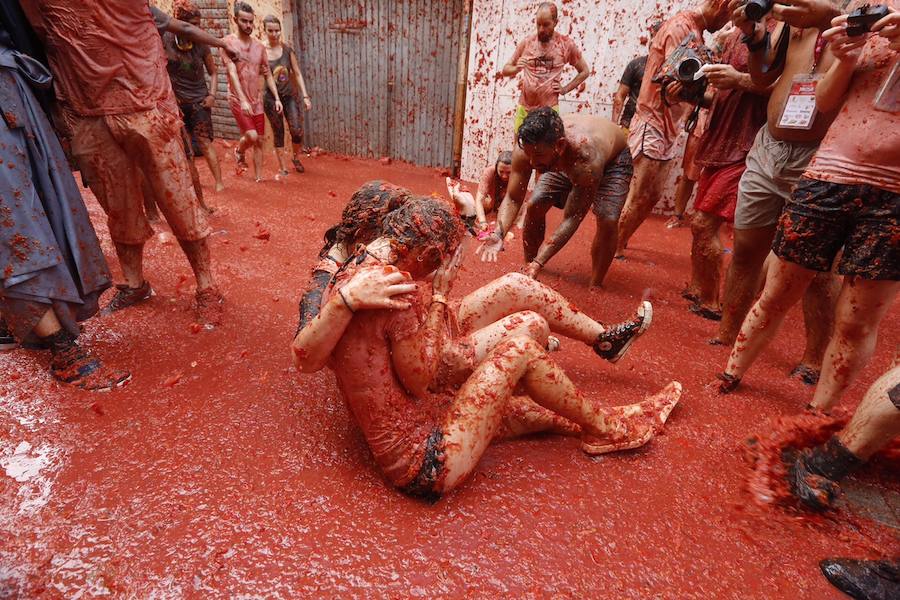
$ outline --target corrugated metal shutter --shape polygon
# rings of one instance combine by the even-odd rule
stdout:
[[[307,116],[307,143],[335,152],[368,157],[389,157],[422,165],[449,167],[452,161],[453,113],[464,0],[374,0],[355,2],[320,0],[295,0],[295,43],[314,106]]]

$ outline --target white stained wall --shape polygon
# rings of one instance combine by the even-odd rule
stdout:
[[[462,165],[462,179],[476,180],[485,166],[494,162],[500,151],[512,149],[513,140],[513,115],[519,96],[517,79],[498,79],[494,76],[512,55],[518,42],[535,32],[534,17],[538,2],[533,0],[474,0],[473,7]],[[649,25],[656,20],[664,20],[678,11],[696,4],[695,0],[569,0],[556,2],[560,12],[558,31],[573,38],[579,46],[592,72],[581,91],[574,91],[561,99],[561,112],[585,112],[610,117],[613,97],[624,69],[631,59],[646,52],[645,42]],[[574,69],[568,67],[563,77],[564,82],[576,74]],[[667,197],[661,207],[671,204],[671,197]],[[673,178],[680,173],[680,168],[673,168]],[[674,186],[669,185],[669,196]]]

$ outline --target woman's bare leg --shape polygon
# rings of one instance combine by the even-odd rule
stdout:
[[[461,385],[469,378],[478,364],[502,341],[517,336],[528,337],[535,340],[543,347],[547,347],[550,331],[546,320],[537,313],[530,311],[515,313],[459,339],[455,339],[444,347],[442,365],[447,368],[438,375],[441,385],[448,386]]]
[[[538,433],[547,433],[568,436],[578,437],[582,434],[581,427],[570,421],[537,404],[529,398],[524,396],[513,396],[509,400],[504,418],[496,435],[495,440],[507,440]]]
[[[510,400],[517,386],[522,385],[531,399],[540,406],[571,422],[580,425],[584,433],[603,438],[620,440],[645,433],[637,430],[624,421],[622,407],[604,408],[583,396],[560,368],[552,362],[537,342],[527,337],[516,337],[501,342],[476,369],[457,394],[442,426],[445,475],[438,491],[446,492],[458,485],[469,475],[490,443],[497,435],[509,409]],[[651,428],[654,415],[650,415],[643,429]]]
[[[812,403],[813,408],[824,411],[830,410],[840,399],[849,384],[870,359],[875,349],[879,324],[890,307],[900,288],[900,281],[877,281],[847,276],[845,280],[837,303],[835,330],[827,349],[819,382]]]
[[[543,317],[549,325],[552,332],[592,345],[605,330],[604,326],[587,316],[555,290],[522,274],[511,273],[501,277],[471,293],[462,300],[458,314],[461,329],[464,333],[483,328],[509,315],[524,311],[534,311]]]
[[[779,259],[769,270],[762,296],[749,311],[735,342],[724,373],[737,381],[742,378],[760,354],[769,344],[780,327],[789,309],[801,299],[815,273],[798,265]]]

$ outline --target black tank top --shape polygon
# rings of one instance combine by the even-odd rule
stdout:
[[[293,51],[289,46],[282,44],[282,54],[277,60],[269,60],[269,67],[276,85],[278,93],[281,98],[294,95],[294,87],[292,79],[293,73],[291,58]]]

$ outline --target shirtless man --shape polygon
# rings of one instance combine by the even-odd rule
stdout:
[[[377,465],[390,483],[409,495],[434,500],[462,483],[473,470],[490,443],[497,438],[544,431],[580,436],[585,453],[600,454],[644,445],[658,432],[680,397],[682,387],[674,381],[663,392],[638,404],[606,409],[580,394],[562,370],[549,359],[543,347],[550,329],[536,314],[530,336],[514,336],[498,343],[461,384],[434,392],[433,385],[441,368],[448,321],[447,298],[439,292],[431,293],[425,279],[433,272],[435,289],[445,289],[454,277],[458,261],[444,259],[457,252],[464,226],[448,204],[426,197],[408,203],[385,217],[382,237],[369,244],[367,252],[338,274],[325,299],[337,297],[352,314],[351,300],[343,295],[344,285],[362,268],[392,266],[409,273],[419,286],[408,310],[366,310],[353,315],[332,355],[330,362],[343,396],[370,447]],[[520,388],[528,397],[513,395]]]
[[[479,249],[484,261],[495,261],[503,245],[504,236],[509,230],[524,200],[528,182],[534,169],[542,174],[529,201],[523,235],[523,242],[528,276],[535,278],[547,262],[569,241],[590,209],[595,214],[597,227],[592,245],[592,267],[591,286],[601,286],[616,250],[618,221],[627,196],[633,171],[631,157],[623,130],[610,120],[592,115],[572,114],[561,117],[549,107],[530,112],[519,129],[507,191],[498,212],[496,229]],[[564,219],[548,242],[544,242],[546,214],[552,205],[564,210]]]
[[[796,79],[825,74],[834,59],[820,35],[840,11],[832,0],[795,0],[789,5],[776,4],[772,15],[783,23],[768,35],[764,23],[754,23],[746,18],[742,0],[731,0],[729,4],[734,24],[745,34],[750,53],[749,66],[754,83],[763,86],[774,84],[768,104],[768,123],[760,131],[747,157],[747,168],[740,181],[734,221],[734,256],[726,275],[722,319],[715,344],[732,345],[760,287],[763,265],[772,246],[777,224],[785,204],[835,117],[837,111],[813,113],[806,122],[788,126],[787,122],[782,123],[782,113]],[[835,277],[828,271],[816,276],[804,298],[804,312],[807,334],[806,350],[793,374],[809,384],[815,384],[825,350],[833,328],[834,306],[837,290]],[[787,51],[783,60],[778,60],[777,45],[783,32],[786,37]]]

